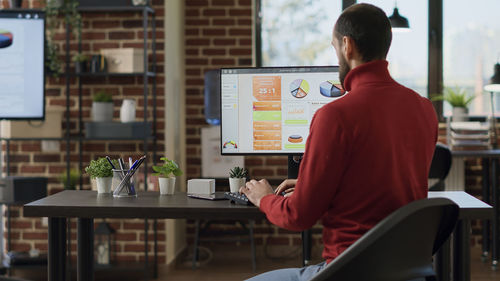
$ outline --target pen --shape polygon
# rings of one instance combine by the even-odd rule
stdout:
[[[112,169],[116,169],[116,168],[113,164],[109,156],[105,156],[105,157],[109,163],[111,165]]]
[[[118,158],[118,162],[121,170],[122,175],[124,176],[126,175],[125,170],[124,163],[122,159],[123,158]],[[126,184],[127,192],[130,193],[130,189],[128,184],[127,186]]]
[[[119,195],[119,194],[126,184],[128,180],[129,184],[130,184],[130,180],[131,178],[138,169],[143,162],[146,157],[145,155],[138,160],[135,161],[135,162],[124,177],[114,192],[114,195]]]

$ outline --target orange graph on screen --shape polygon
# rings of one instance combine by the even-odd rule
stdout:
[[[254,76],[252,80],[253,92],[253,96],[259,101],[281,101],[281,76]]]

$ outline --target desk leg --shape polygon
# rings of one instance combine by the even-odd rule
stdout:
[[[451,261],[450,257],[451,251],[451,239],[448,239],[441,247],[435,255],[435,270],[439,281],[450,281],[451,279]]]
[[[470,221],[464,219],[458,221],[453,236],[454,240],[454,244],[453,263],[454,280],[461,281],[470,281]]]
[[[496,269],[498,265],[498,253],[499,239],[498,234],[499,236],[498,226],[499,228],[498,219],[498,194],[497,177],[498,159],[491,159],[491,173],[492,175],[491,179],[492,201],[492,205],[494,210],[494,214],[492,222],[492,269]]]
[[[303,266],[305,266],[309,265],[311,258],[312,235],[312,234],[310,229],[309,229],[302,231],[303,254]]]
[[[94,227],[92,218],[78,218],[77,226],[78,230],[77,237],[77,281],[94,281],[94,267],[93,269],[94,261]]]
[[[66,219],[62,218],[50,217],[48,223],[48,241],[49,245],[48,254],[48,280],[55,281],[66,281],[66,272],[65,268],[66,264]]]
[[[485,203],[490,204],[490,179],[490,160],[487,158],[483,158],[482,161],[482,198]],[[487,260],[489,254],[490,248],[490,224],[489,220],[482,220],[482,258],[483,262]]]

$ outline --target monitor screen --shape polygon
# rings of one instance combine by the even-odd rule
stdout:
[[[257,154],[292,155],[303,153],[309,132],[310,123],[315,112],[324,105],[340,97],[344,94],[339,78],[338,67],[281,67],[221,69],[221,151],[223,155],[240,154],[246,155]]]
[[[0,10],[0,119],[44,119],[44,82],[44,57],[45,21],[43,12],[30,10],[23,11],[19,10]]]

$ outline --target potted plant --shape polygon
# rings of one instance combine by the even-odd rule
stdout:
[[[89,57],[86,55],[80,53],[72,57],[72,60],[75,64],[75,73],[80,73],[87,72],[88,70],[88,65]]]
[[[248,175],[248,170],[244,168],[239,167],[235,167],[230,170],[230,174],[229,179],[230,190],[232,193],[239,192],[240,187],[245,185],[246,179]]]
[[[113,118],[113,106],[114,106],[111,94],[103,90],[98,92],[93,96],[92,111],[92,120],[95,122],[111,122]]]
[[[81,31],[82,23],[81,16],[77,9],[79,2],[76,0],[47,0],[43,9],[46,16],[46,44],[45,48],[46,52],[46,56],[45,65],[47,70],[55,76],[62,75],[62,65],[63,63],[60,57],[58,45],[56,43],[54,38],[59,31],[60,33],[59,27],[62,23],[62,26],[68,26],[77,40],[80,41],[81,37]],[[63,17],[63,22],[59,19],[61,14]]]
[[[111,193],[112,177],[113,173],[112,171],[112,167],[106,158],[102,157],[95,160],[91,160],[90,164],[85,169],[86,173],[90,175],[91,178],[96,180],[97,189],[98,193]],[[112,160],[116,168],[119,164],[116,160]]]
[[[469,95],[465,89],[457,87],[452,88],[448,87],[444,87],[444,95],[438,95],[431,99],[434,101],[441,101],[443,100],[449,103],[452,107],[452,121],[467,121],[467,117],[468,111],[467,107],[472,101],[475,97]]]
[[[154,175],[158,176],[160,192],[161,195],[170,194],[174,194],[176,176],[181,176],[183,173],[176,162],[165,157],[159,159],[165,162],[160,166],[153,166],[153,170],[155,171]]]
[[[75,190],[80,177],[80,172],[76,169],[70,169],[69,174],[69,179],[68,176],[68,172],[66,171],[60,174],[59,179],[62,184],[63,184],[64,188],[64,189],[71,190]]]

